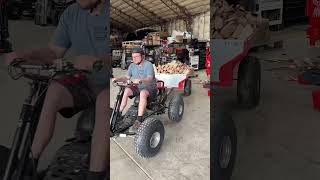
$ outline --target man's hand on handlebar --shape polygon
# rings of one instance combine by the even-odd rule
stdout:
[[[119,80],[117,79],[119,78],[112,78],[111,82],[114,83]]]
[[[139,79],[135,79],[131,82],[134,84],[141,84],[143,82]]]

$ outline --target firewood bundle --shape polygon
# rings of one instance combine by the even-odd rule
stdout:
[[[191,74],[189,73],[193,72],[193,68],[187,65],[182,63],[179,61],[174,61],[167,64],[162,65],[158,65],[156,68],[157,73],[172,74]]]
[[[239,39],[244,40],[251,36],[261,20],[261,18],[253,16],[250,12],[247,12],[244,8],[239,5],[235,7],[231,6],[224,0],[216,0],[214,4],[211,7],[211,39]]]

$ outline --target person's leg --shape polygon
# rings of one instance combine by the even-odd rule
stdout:
[[[91,153],[90,164],[90,168],[91,176],[94,177],[98,177],[96,179],[100,179],[99,176],[105,176],[105,175],[109,176],[109,171],[110,167],[108,163],[109,163],[109,139],[107,131],[109,131],[109,122],[107,117],[110,117],[109,112],[110,114],[110,109],[108,108],[107,107],[109,103],[109,89],[104,89],[98,96],[96,102],[96,119],[94,129],[92,136]],[[94,179],[88,176],[88,179]]]
[[[50,141],[53,135],[54,130],[55,126],[55,122],[57,113],[60,109],[67,107],[72,107],[73,105],[73,98],[71,94],[68,90],[68,89],[58,83],[54,82],[52,82],[49,87],[48,89],[40,116],[39,122],[36,130],[32,146],[32,154],[35,159],[39,159],[43,151]]]
[[[149,96],[149,91],[145,89],[144,88],[141,92],[140,90],[140,98],[138,112],[138,117],[142,117],[144,114],[146,110],[147,104],[147,99]]]
[[[133,90],[129,88],[126,88],[124,92],[124,93],[121,103],[119,112],[120,111],[122,113],[127,104],[128,98],[129,97],[134,95]]]
[[[138,110],[138,116],[136,120],[130,130],[130,131],[134,132],[138,129],[140,125],[143,121],[143,116],[146,110],[147,104],[147,100],[150,94],[148,90],[144,89],[140,91],[140,98]]]

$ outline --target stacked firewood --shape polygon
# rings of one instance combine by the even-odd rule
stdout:
[[[189,73],[193,72],[193,68],[187,65],[182,63],[179,61],[173,61],[167,64],[162,65],[158,65],[156,68],[157,73],[172,74],[191,74]]]
[[[246,39],[252,35],[260,22],[261,22],[261,18],[254,16],[249,12],[247,12],[244,8],[239,5],[235,7],[230,5],[224,0],[216,0],[211,8],[211,39],[240,39],[242,40]]]

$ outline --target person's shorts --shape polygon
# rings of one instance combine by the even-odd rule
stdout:
[[[59,113],[64,117],[69,118],[82,111],[90,107],[95,106],[95,103],[97,95],[97,91],[93,90],[94,88],[90,87],[88,81],[85,76],[68,76],[63,78],[55,79],[54,81],[66,87],[71,94],[73,98],[74,106],[72,107],[64,108],[60,110],[59,109]]]
[[[132,90],[133,94],[134,95],[129,98],[132,98],[138,96],[139,96],[141,91],[145,89],[146,90],[150,93],[149,94],[148,100],[151,101],[155,100],[155,99],[157,96],[157,90],[158,89],[149,87],[143,88],[139,88],[135,86],[130,86],[132,87],[128,87]]]

